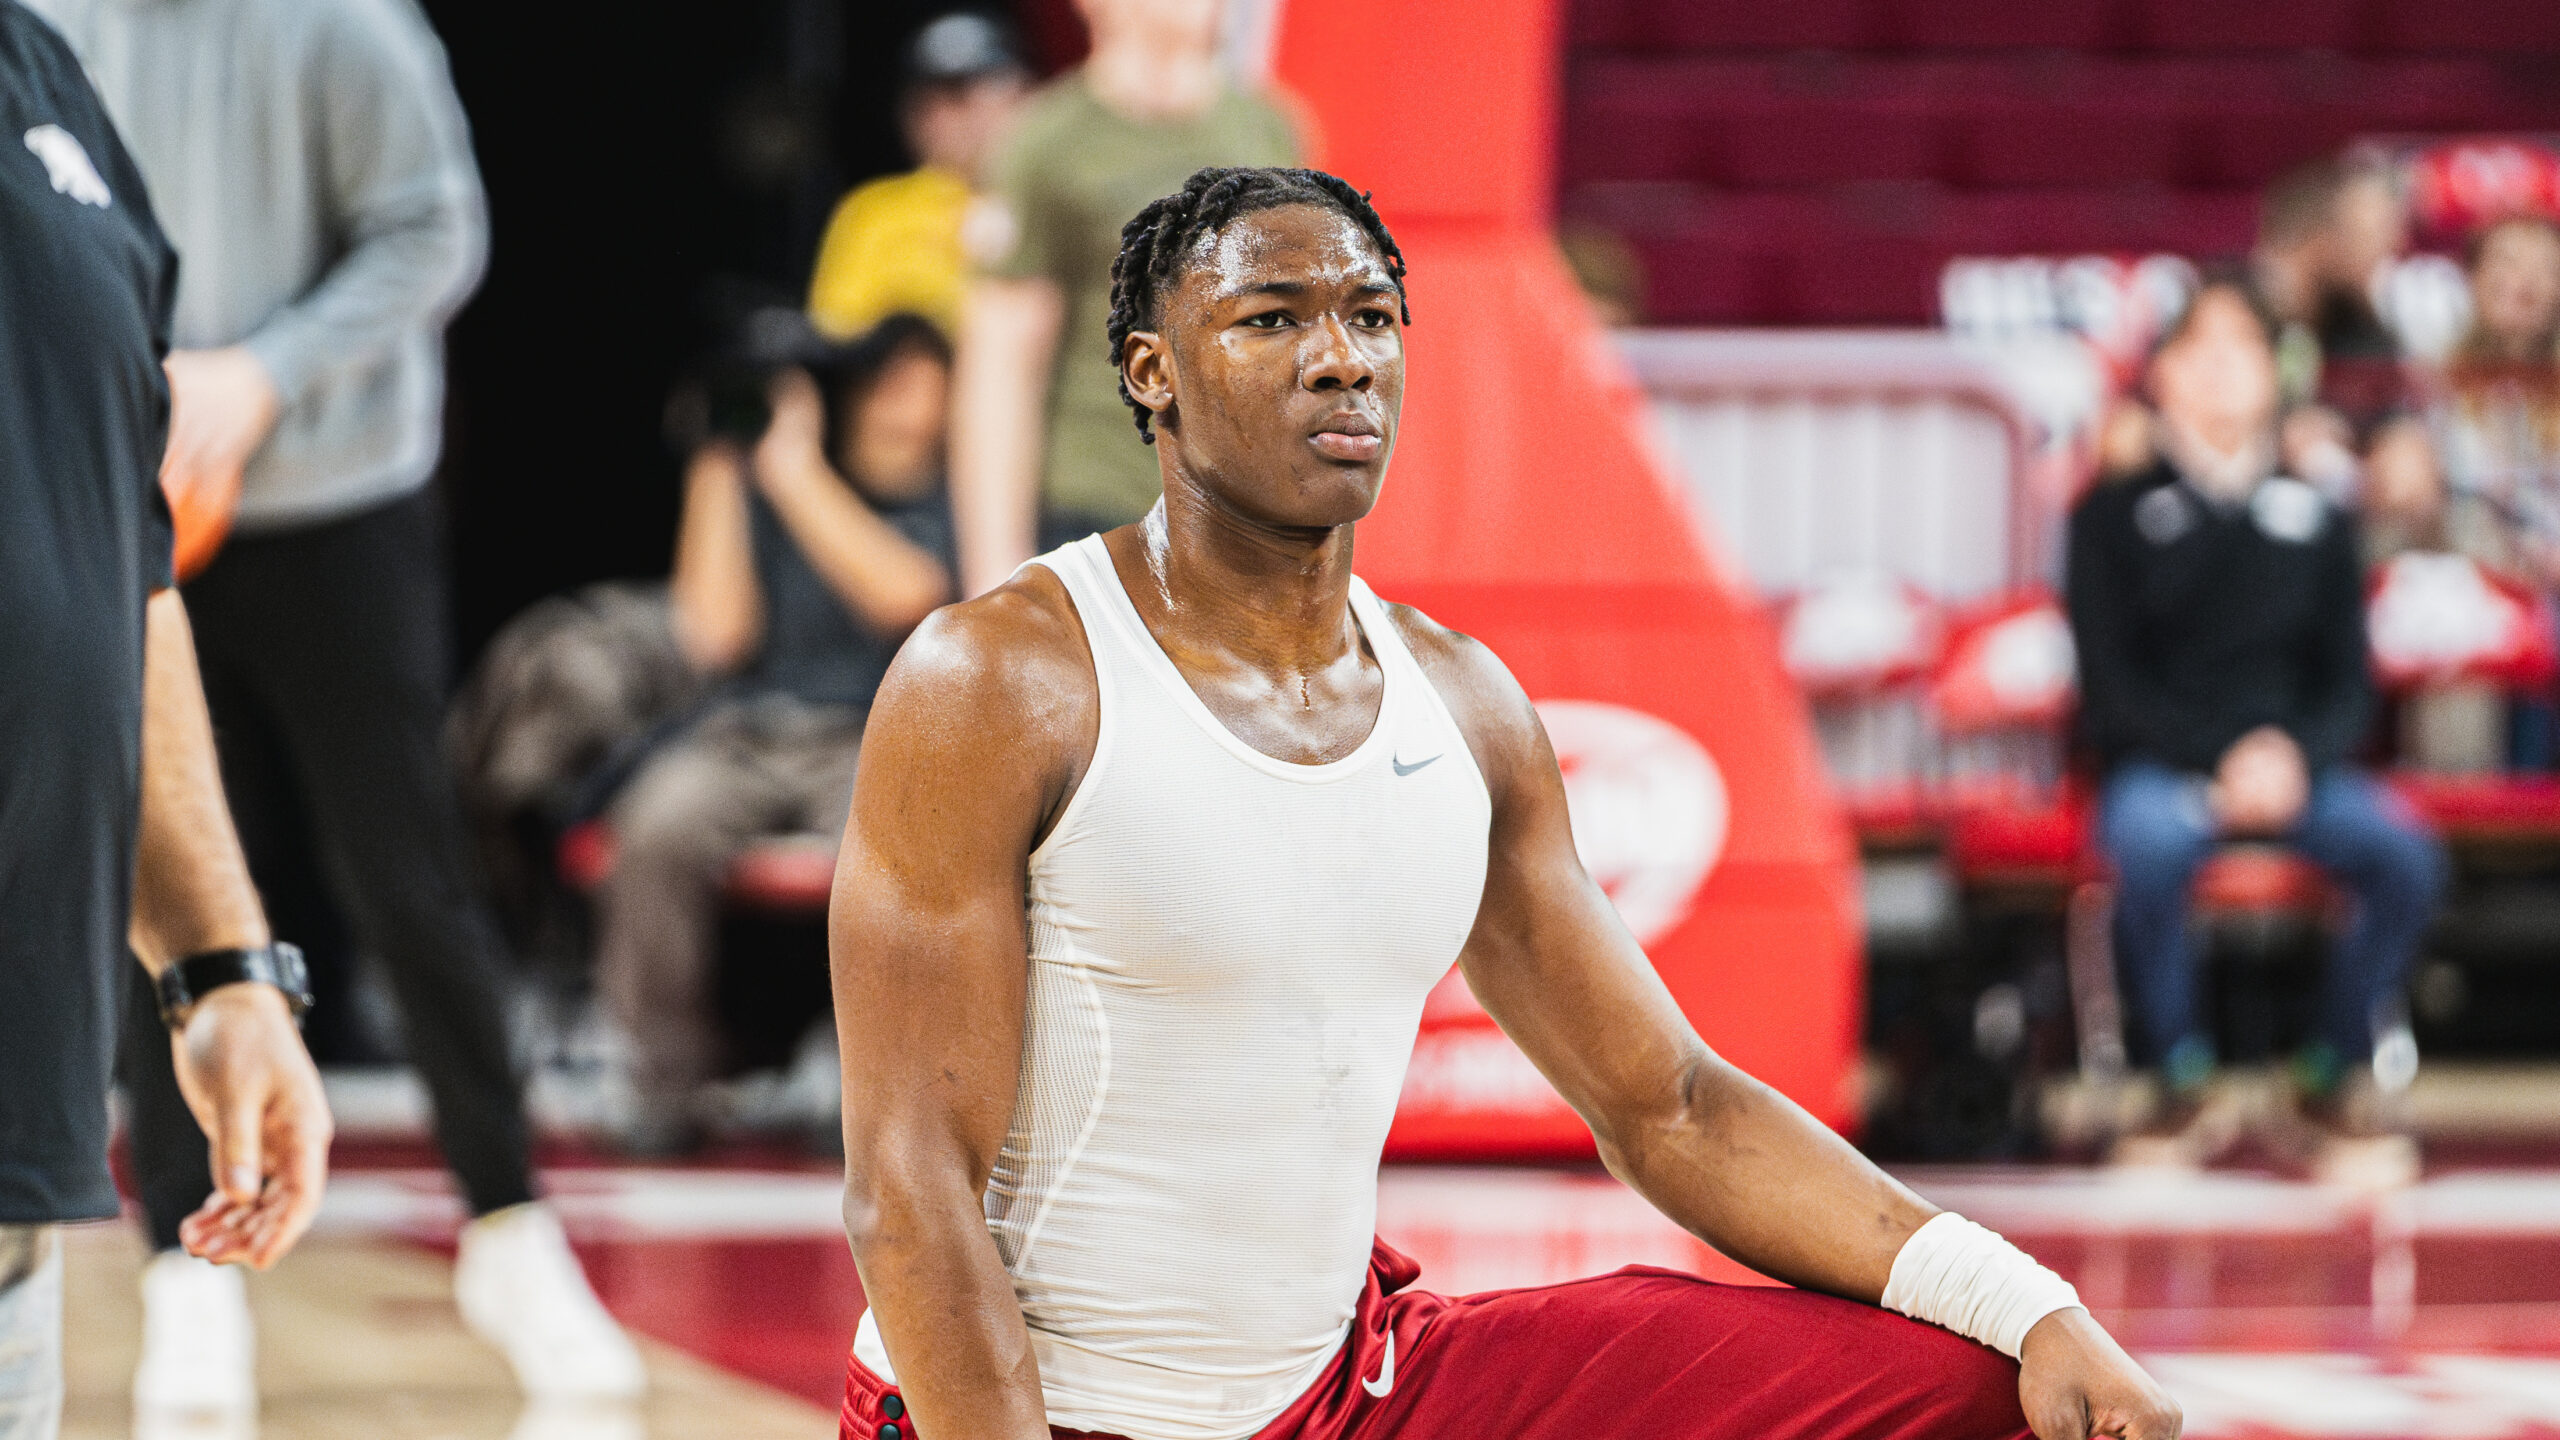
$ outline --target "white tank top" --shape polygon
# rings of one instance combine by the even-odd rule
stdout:
[[[1378,1163],[1428,991],[1449,970],[1474,922],[1485,878],[1491,802],[1464,738],[1378,600],[1355,578],[1350,608],[1383,672],[1383,703],[1371,735],[1347,757],[1314,766],[1258,753],[1221,726],[1145,628],[1097,537],[1041,557],[1072,595],[1091,648],[1101,711],[1093,762],[1054,830],[1028,861],[1030,979],[1021,1077],[1013,1118],[986,1197],[988,1221],[1029,1327],[1052,1424],[1145,1440],[1233,1440],[1252,1435],[1315,1381],[1346,1337],[1371,1253]],[[854,1353],[886,1378],[888,1359],[867,1313]]]

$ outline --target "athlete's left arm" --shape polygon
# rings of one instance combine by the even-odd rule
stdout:
[[[1792,1102],[1720,1058],[1698,1037],[1575,852],[1562,782],[1550,744],[1525,693],[1488,649],[1399,607],[1398,623],[1467,737],[1493,806],[1485,896],[1460,962],[1475,996],[1591,1128],[1609,1170],[1718,1251],[1787,1283],[1878,1304],[1901,1246],[1936,1211]],[[2175,1436],[2175,1409],[2083,1309],[2069,1309],[2039,1321],[2023,1346],[2022,1399],[2042,1440],[2083,1440],[2090,1435]]]

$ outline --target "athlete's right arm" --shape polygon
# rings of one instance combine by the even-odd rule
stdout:
[[[863,1286],[905,1399],[922,1434],[983,1440],[1045,1440],[1049,1432],[1028,1332],[984,1216],[983,1195],[1010,1122],[1019,1073],[1027,976],[1024,898],[1027,857],[1072,793],[1092,753],[1099,713],[1093,677],[1071,602],[1052,574],[1036,566],[983,598],[938,612],[915,631],[896,659],[871,710],[829,912],[831,960],[843,1068],[847,1230]]]

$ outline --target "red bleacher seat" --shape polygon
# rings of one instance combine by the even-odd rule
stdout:
[[[770,837],[752,844],[733,861],[724,884],[724,901],[734,908],[789,914],[824,913],[833,879],[836,847],[831,837],[792,835]],[[610,827],[599,820],[575,825],[563,835],[555,859],[562,881],[582,893],[592,893],[612,872],[616,845]]]
[[[2188,154],[2175,103],[2142,90],[2117,90],[2084,103],[2064,105],[1997,95],[1964,106],[1951,120],[1946,174],[1961,183],[1985,188],[2083,186],[2096,176],[2128,183],[2164,185],[2180,180]]]
[[[2278,846],[2244,843],[2222,847],[2198,872],[2194,887],[2194,904],[2205,913],[2265,913],[2316,914],[2328,908],[2333,893],[2321,869],[2291,850]]]
[[[2547,0],[2260,0],[1813,0],[1780,6],[1729,0],[1578,0],[1564,96],[1562,211],[1621,233],[1650,265],[1649,312],[1662,323],[1926,323],[1936,318],[1938,270],[1957,255],[2173,252],[2200,257],[2244,251],[2254,235],[2255,191],[2281,172],[2361,137],[2560,132],[2560,92],[2526,56],[2560,55],[2560,5]]]
[[[1568,68],[1564,170],[1573,186],[1619,179],[1675,179],[1748,186],[1916,178],[1985,186],[2013,183],[2255,185],[2360,133],[2525,130],[2560,125],[2560,104],[2510,65],[2488,57],[2310,58],[2288,55],[2114,56],[2019,52],[1951,56],[1607,52],[1579,56]],[[1826,145],[1813,152],[1820,165],[1787,157],[1806,145],[1788,127],[1815,135],[1857,138],[1873,147],[1857,162]],[[1973,178],[1971,147],[2014,156]],[[2091,147],[2082,131],[2121,132],[2110,146]],[[2136,144],[2136,124],[2151,127],[2159,144]],[[2049,137],[2053,152],[2039,161],[2034,146]]]
[[[1651,299],[1660,321],[1682,324],[1748,323],[1776,312],[1817,324],[1893,323],[1935,311],[1943,264],[1957,255],[2086,253],[2131,236],[2130,249],[2230,253],[2245,248],[2254,229],[2257,196],[2249,191],[2018,190],[1968,194],[1930,189],[1873,187],[1854,191],[1797,190],[1697,196],[1693,204],[1663,199],[1653,192],[1631,193],[1624,204],[1608,192],[1593,192],[1572,213],[1623,232],[1647,266]],[[1660,215],[1650,229],[1626,218],[1651,199]]]
[[[1883,38],[1880,8],[1873,0],[1789,0],[1785,3],[1702,3],[1698,0],[1621,0],[1623,42],[1661,49],[1734,49],[1749,50],[1858,49],[1877,45]]]
[[[2393,787],[2444,834],[2458,841],[2560,843],[2560,775],[2435,776],[2404,773],[2392,776]]]
[[[2072,790],[2042,807],[1971,810],[1957,817],[1948,832],[1948,855],[1958,874],[1971,884],[2048,884],[2061,887],[2105,876],[2105,860],[2095,847],[2088,799]],[[2199,870],[2193,888],[2194,905],[2203,914],[2285,914],[2315,917],[2328,910],[2335,892],[2318,866],[2282,846],[2242,842],[2221,847]]]
[[[2131,6],[2133,42],[2142,49],[2174,51],[2256,51],[2353,50],[2365,39],[2365,0],[2250,0],[2236,5],[2229,0],[2140,0]]]
[[[2380,48],[2405,52],[2467,51],[2523,53],[2546,56],[2560,54],[2560,8],[2545,0],[2465,0],[2456,6],[2440,0],[2381,0],[2373,39]]]
[[[1904,96],[1874,95],[1853,104],[1799,96],[1732,110],[1698,131],[1690,176],[1715,184],[1755,187],[1856,184],[1876,176],[1932,176],[1944,168],[1946,143],[1938,107]]]
[[[2322,51],[2350,54],[2560,53],[2560,9],[2542,0],[2265,0],[2236,5],[2223,0],[1800,0],[1779,6],[1731,0],[1576,0],[1570,36],[1576,48],[1731,50],[2046,50],[2084,52],[2200,53]]]
[[[2097,864],[2089,843],[2089,815],[2085,796],[2069,790],[2040,807],[1970,809],[1956,818],[1949,831],[1948,854],[1957,874],[1970,882],[1983,884],[2070,883],[2094,873]]]
[[[1888,0],[1883,28],[1896,45],[1927,49],[2020,49],[2091,50],[2111,48],[2120,42],[2125,30],[2122,0]]]

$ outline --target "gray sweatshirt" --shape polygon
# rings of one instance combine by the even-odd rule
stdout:
[[[486,253],[486,205],[443,50],[413,0],[28,0],[63,32],[87,66],[149,187],[154,209],[181,257],[173,344],[187,348],[245,344],[267,368],[284,401],[278,428],[246,470],[238,523],[243,532],[297,528],[381,504],[423,486],[437,460],[443,392],[441,331],[479,279]]]

